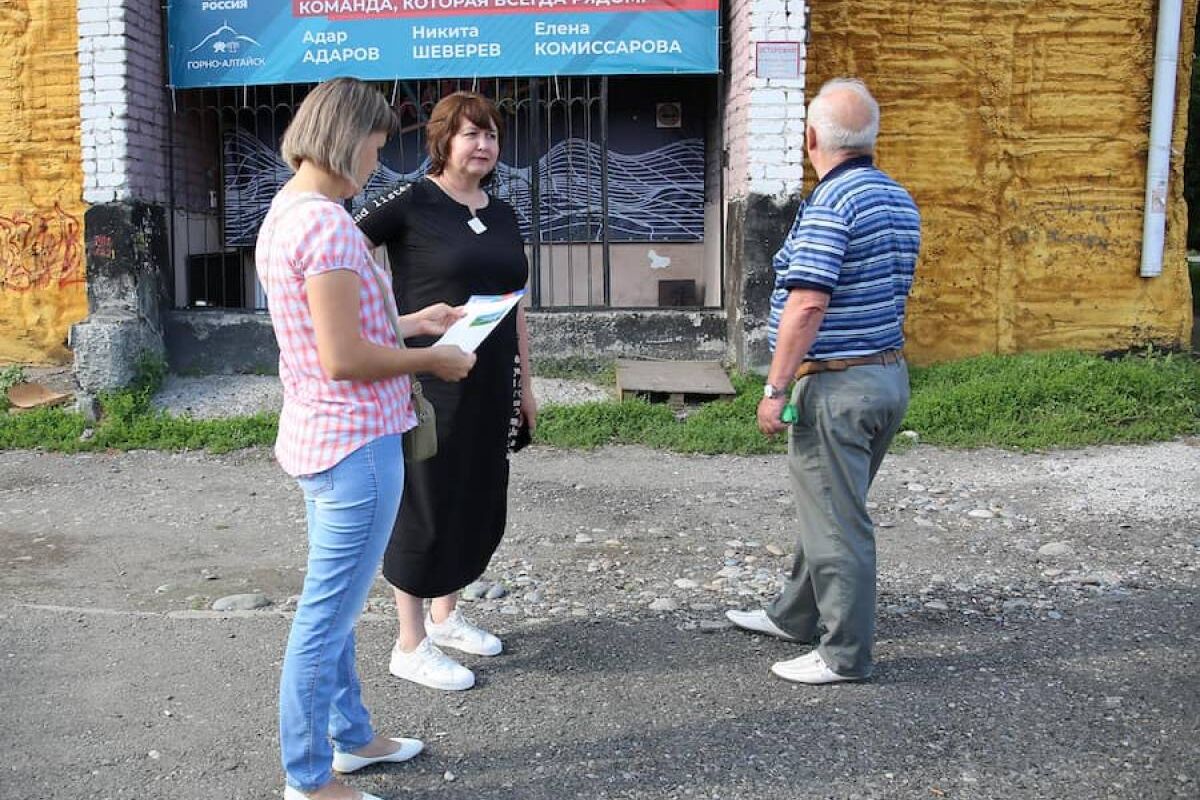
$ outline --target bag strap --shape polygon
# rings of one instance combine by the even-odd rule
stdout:
[[[399,348],[404,350],[406,346],[400,327],[398,312],[394,295],[384,282],[380,273],[381,268],[373,251],[369,251],[370,255],[370,269],[380,294]],[[320,196],[303,195],[276,211],[277,217],[281,217],[304,203],[323,199],[334,202]],[[419,380],[412,373],[410,377],[410,391],[415,399],[423,399],[423,391]],[[273,226],[266,250],[268,259],[270,257],[270,250],[274,243],[275,231]],[[374,250],[382,250],[386,257],[386,248],[381,247]],[[278,218],[274,223],[275,227],[281,222]]]
[[[399,348],[406,349],[406,345],[400,327],[398,312],[394,295],[387,287],[381,276],[381,270],[383,269],[377,261],[373,252],[371,260],[371,271],[380,292]],[[424,400],[422,384],[414,374],[409,374],[410,390],[415,406]],[[376,248],[376,252],[382,250],[386,255],[386,248]]]
[[[275,243],[276,231],[282,220],[285,213],[289,213],[299,206],[307,202],[315,202],[323,199],[329,202],[334,202],[326,198],[305,193],[297,197],[275,211],[276,217],[264,252],[269,260],[271,253],[271,249]]]
[[[401,330],[395,296],[382,280],[381,271],[391,273],[386,245],[381,245],[371,250],[371,264],[372,274],[381,293],[395,336],[398,347],[405,349],[406,345]],[[372,201],[368,201],[375,209],[400,197],[410,188],[410,184],[403,184],[394,188],[386,194]],[[409,374],[410,391],[415,409],[424,403],[423,387],[414,372]],[[365,205],[362,211],[355,215],[356,223],[362,220],[370,210]]]
[[[371,261],[371,271],[382,300],[384,304],[391,327],[396,338],[398,347],[402,348],[406,347],[401,331],[397,309],[394,296],[381,276],[382,268],[372,252]]]
[[[377,261],[372,252],[370,260],[371,264],[371,271],[388,315],[390,323],[399,347],[404,348],[405,344],[401,334],[398,316],[394,297],[380,276]],[[280,218],[304,203],[324,199],[320,196],[306,195],[301,195],[288,204],[276,210],[277,218],[272,229],[266,250],[269,259],[270,253],[270,248],[274,245],[275,231],[280,223]]]

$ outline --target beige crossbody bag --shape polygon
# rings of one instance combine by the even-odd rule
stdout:
[[[417,425],[403,434],[403,447],[405,460],[411,462],[420,462],[437,455],[438,445],[435,408],[425,396],[420,382],[413,373],[409,378],[410,382],[412,406],[417,418]],[[398,314],[394,297],[380,275],[380,270],[390,270],[386,253],[386,247],[378,247],[373,252],[373,274],[381,294],[399,347],[405,348],[404,338],[401,332]]]

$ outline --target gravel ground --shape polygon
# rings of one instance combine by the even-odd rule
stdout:
[[[782,457],[680,456],[631,447],[568,453],[534,445],[514,458],[509,531],[483,581],[469,589],[468,614],[504,637],[506,652],[495,659],[464,657],[480,676],[476,690],[448,695],[397,681],[386,673],[393,610],[381,581],[360,627],[359,653],[364,692],[382,732],[421,736],[429,749],[412,763],[363,771],[352,783],[384,797],[660,800],[791,798],[1194,798],[1200,795],[1200,596],[1200,443],[1190,440],[1143,447],[1100,448],[1045,454],[942,450],[922,445],[888,459],[871,498],[879,528],[880,586],[878,666],[872,682],[805,688],[771,678],[769,664],[804,652],[797,646],[728,629],[722,610],[754,606],[774,593],[791,552],[791,505]],[[304,573],[303,509],[297,491],[262,448],[226,454],[0,454],[0,700],[5,710],[0,798],[269,798],[281,791],[275,728],[275,688],[289,614]]]
[[[233,375],[209,375],[194,377],[170,375],[152,402],[155,407],[177,416],[191,416],[198,419],[234,416],[247,416],[262,412],[278,412],[282,404],[282,389],[277,376]],[[609,389],[583,382],[534,377],[534,393],[542,404],[573,404],[612,398],[613,392]]]

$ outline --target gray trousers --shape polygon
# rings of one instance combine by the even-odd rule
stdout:
[[[768,615],[777,626],[801,641],[819,640],[818,649],[825,662],[840,675],[863,678],[871,674],[876,602],[876,556],[873,524],[866,506],[868,489],[905,414],[909,399],[908,367],[902,360],[899,364],[855,366],[843,371],[814,373],[799,380],[791,396],[799,415],[790,432],[788,459],[798,513],[799,533],[792,570],[780,595],[767,608]]]

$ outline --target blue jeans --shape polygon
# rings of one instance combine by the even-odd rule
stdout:
[[[369,442],[326,471],[297,478],[305,496],[309,545],[307,574],[287,644],[280,685],[280,738],[283,765],[289,785],[303,792],[319,789],[332,779],[332,743],[340,751],[352,752],[369,744],[374,736],[368,712],[363,705],[355,665],[355,639],[353,629],[368,596],[400,506],[404,469],[400,435],[388,435]]]

